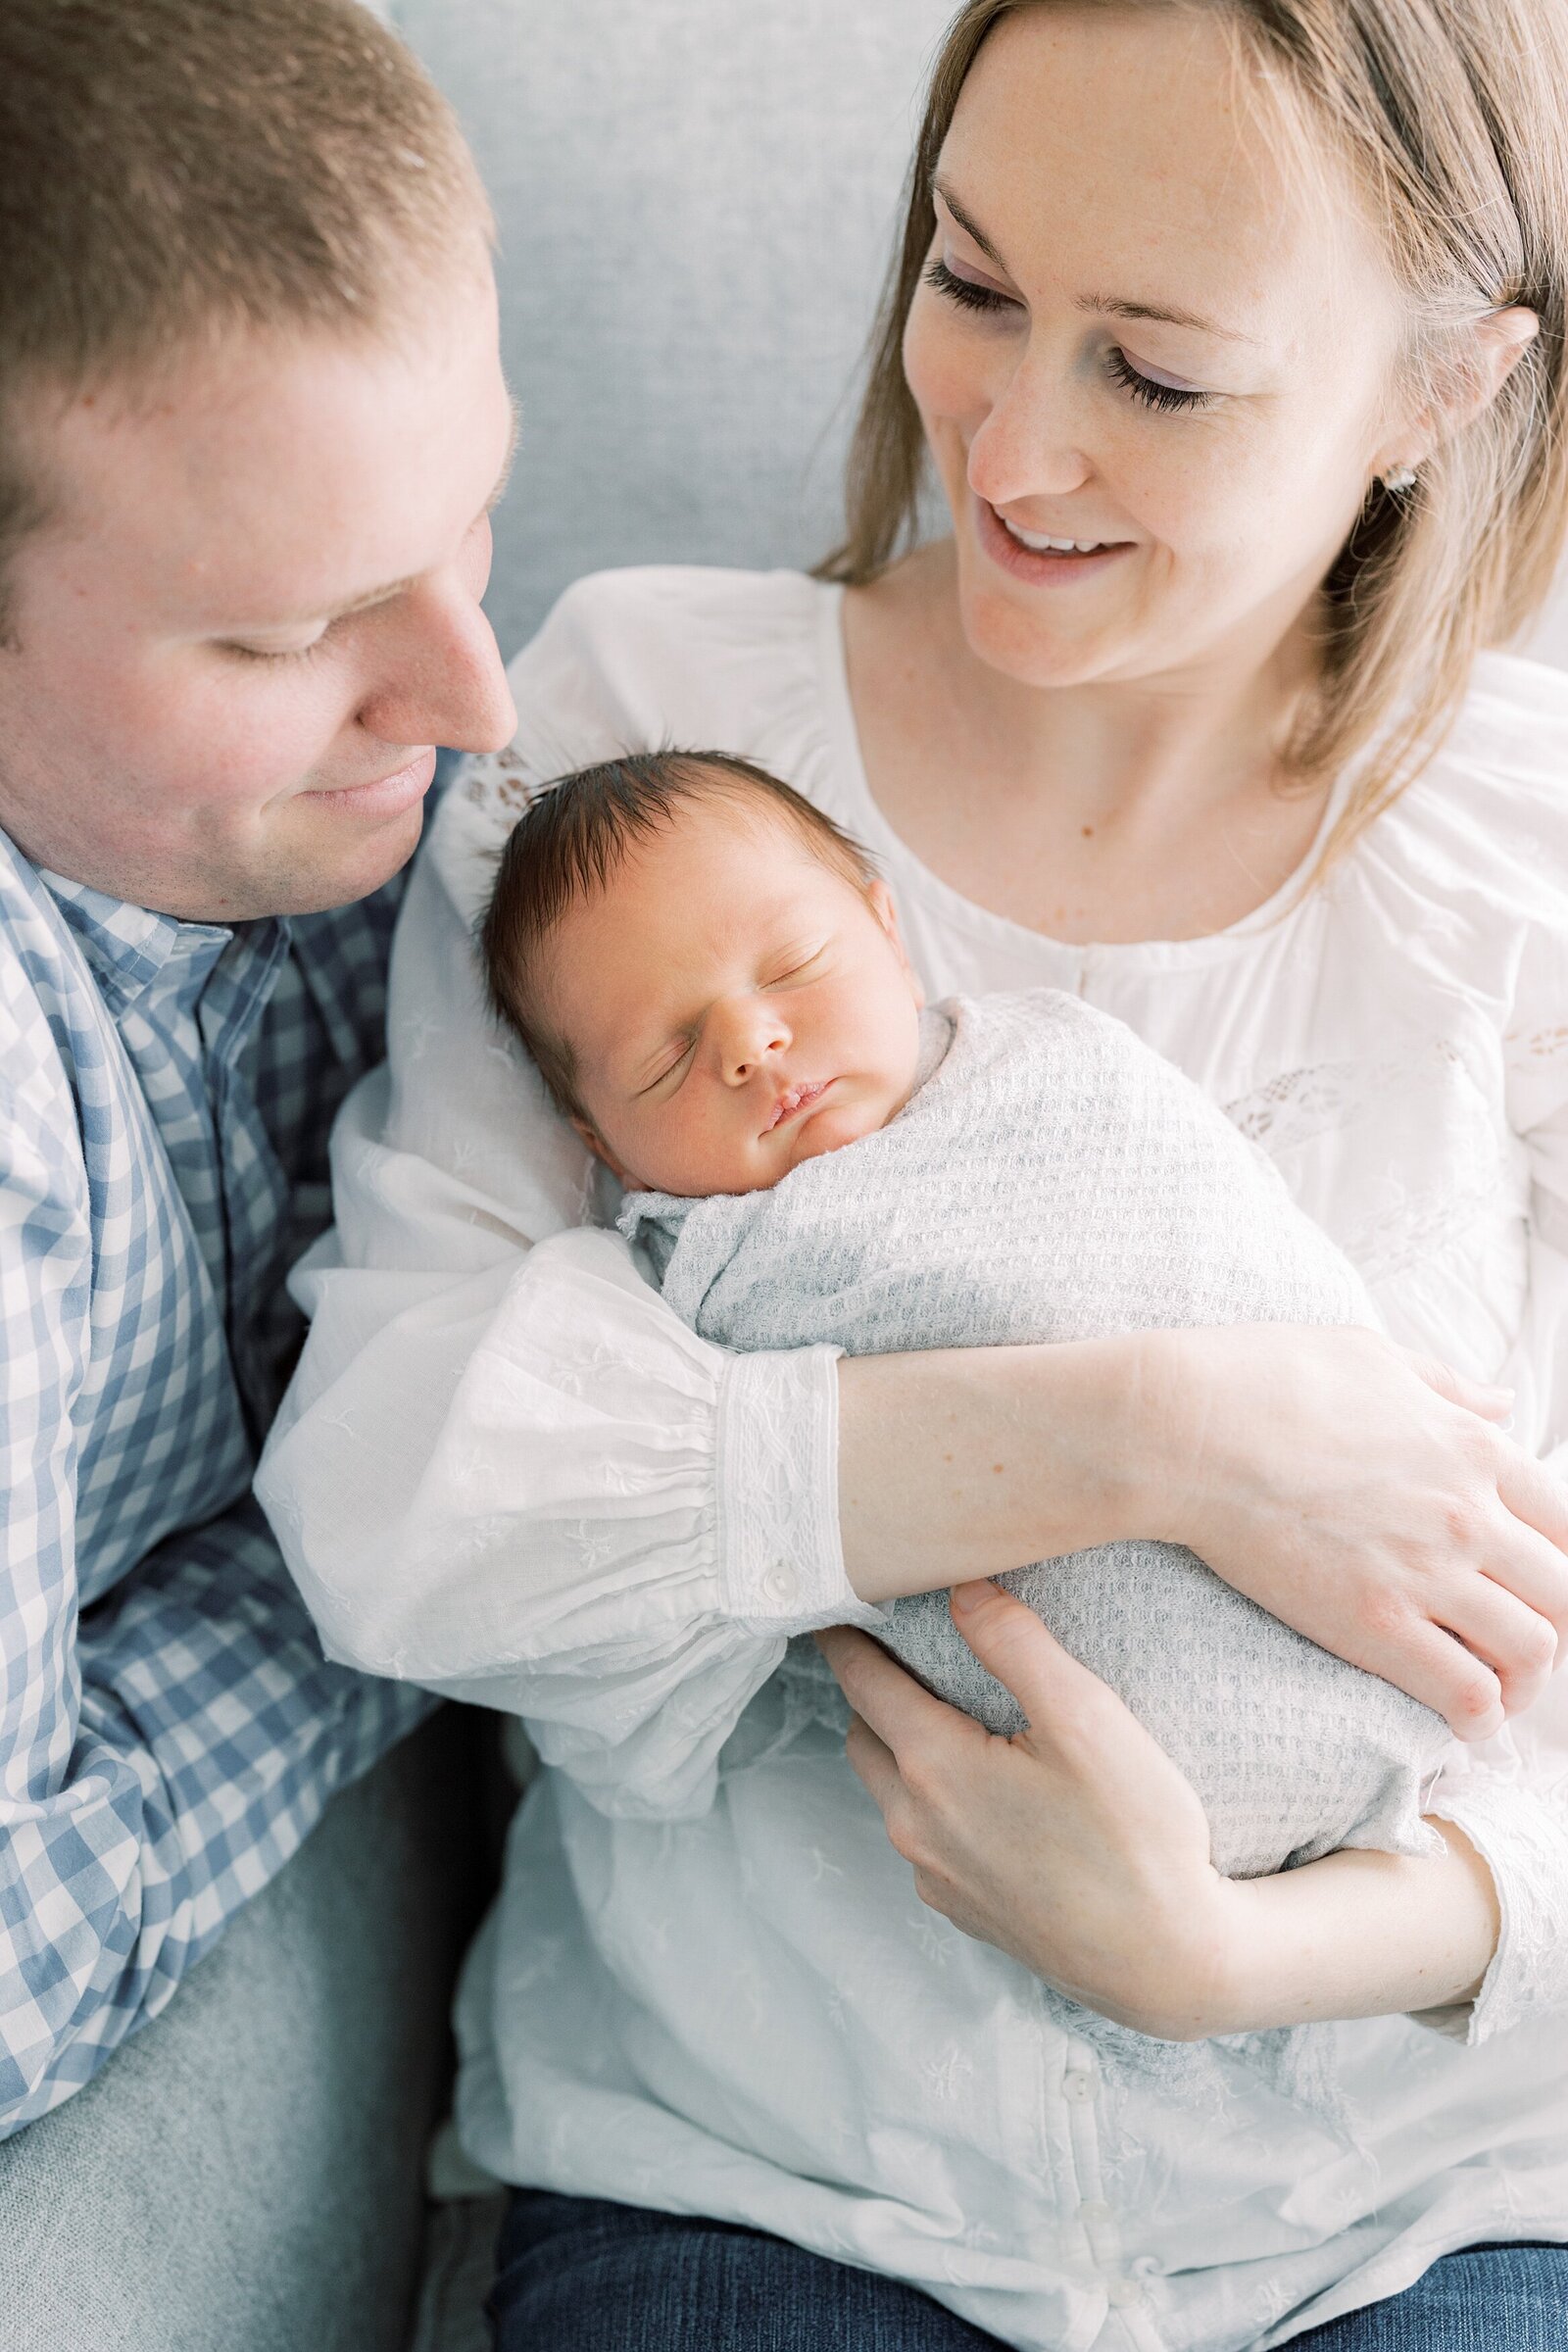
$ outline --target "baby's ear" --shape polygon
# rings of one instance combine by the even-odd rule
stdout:
[[[605,1164],[625,1190],[643,1189],[616,1162],[599,1133],[585,1120],[574,1112],[569,1117],[569,1124],[590,1152]]]
[[[916,1009],[925,1005],[925,994],[923,986],[910,961],[903,940],[894,900],[886,882],[877,877],[867,888],[867,900],[877,920],[892,944],[907,980]]]

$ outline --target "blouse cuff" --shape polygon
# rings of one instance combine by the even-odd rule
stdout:
[[[1518,1780],[1474,1773],[1443,1789],[1431,1802],[1438,1822],[1450,1821],[1473,1844],[1494,1875],[1501,1920],[1498,1944],[1474,2002],[1419,2013],[1417,2020],[1455,2039],[1477,2044],[1528,2019],[1568,2012],[1568,1942],[1561,1931],[1562,1890],[1568,1875],[1568,1820]]]
[[[716,1461],[718,1569],[725,1614],[760,1632],[797,1634],[839,1623],[878,1628],[884,1613],[856,1595],[844,1566],[838,1512],[838,1348],[821,1347],[739,1354],[726,1359],[717,1401]]]

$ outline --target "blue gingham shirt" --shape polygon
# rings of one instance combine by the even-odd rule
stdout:
[[[291,1856],[332,1793],[366,1769],[430,1703],[421,1693],[327,1665],[248,1487],[302,1330],[283,1286],[289,1264],[329,1219],[326,1137],[343,1095],[382,1054],[385,966],[398,885],[347,909],[229,928],[172,920],[37,871],[0,832],[0,2137],[58,2103],[89,2078],[129,2031],[162,2008],[226,1921]]]

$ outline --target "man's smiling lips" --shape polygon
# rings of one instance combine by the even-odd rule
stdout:
[[[769,1134],[781,1123],[814,1104],[827,1090],[832,1081],[799,1083],[791,1087],[779,1098],[772,1115],[761,1134]]]
[[[367,817],[381,817],[401,813],[423,799],[433,780],[436,757],[433,747],[426,747],[394,771],[357,786],[310,791],[302,797]]]

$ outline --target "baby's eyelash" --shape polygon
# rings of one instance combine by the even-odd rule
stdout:
[[[650,1093],[670,1076],[690,1057],[696,1040],[688,1038],[674,1056],[661,1067],[640,1091],[645,1094]]]
[[[1151,408],[1164,411],[1187,410],[1205,404],[1212,396],[1205,391],[1167,385],[1146,375],[1133,367],[1119,347],[1110,347],[1104,356],[1106,369],[1113,379],[1136,398]]]

